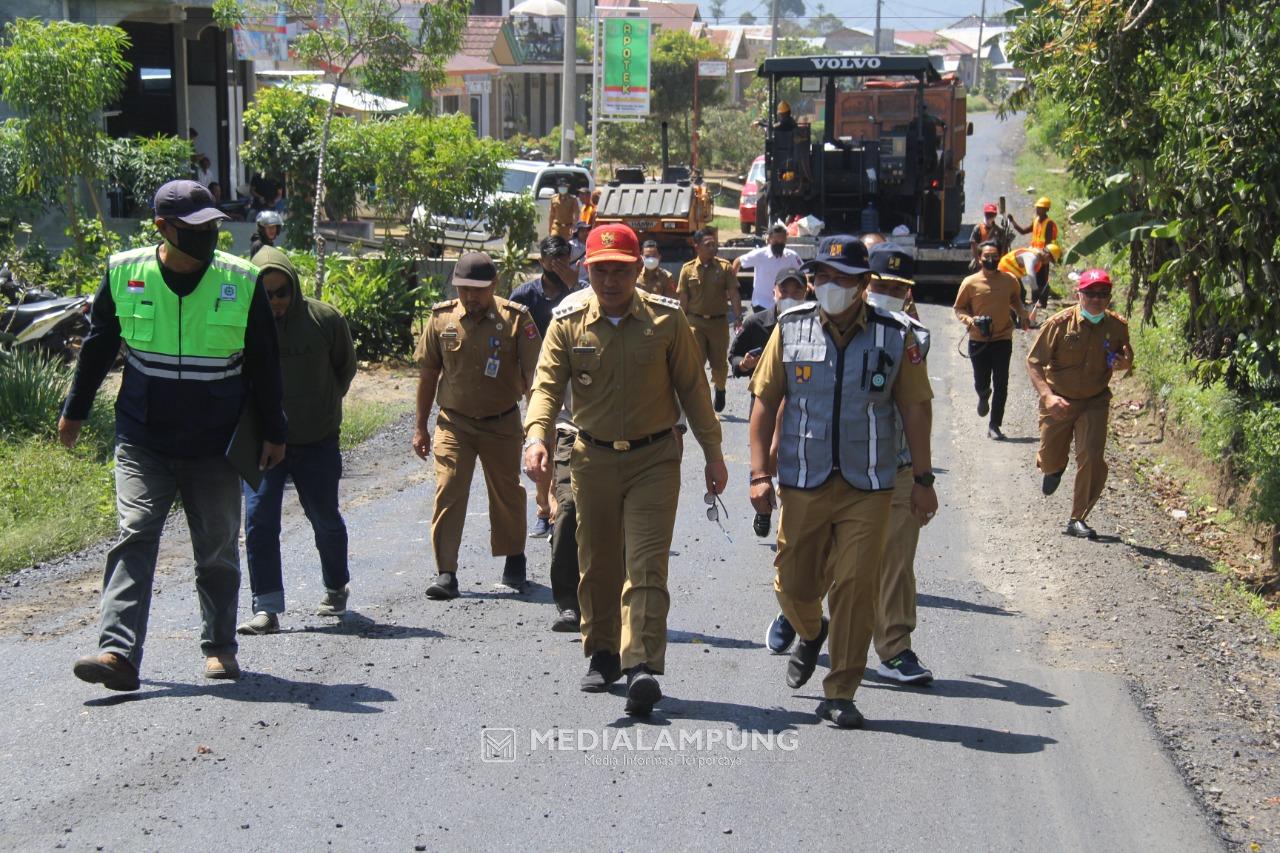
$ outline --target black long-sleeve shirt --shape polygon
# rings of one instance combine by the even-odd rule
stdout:
[[[771,307],[765,310],[753,313],[746,318],[730,349],[729,360],[734,376],[750,376],[752,371],[742,371],[741,366],[742,358],[752,350],[764,347],[777,324],[777,308]]]
[[[125,414],[117,404],[117,439],[177,457],[190,458],[224,454],[236,423],[208,423],[208,407],[201,404],[200,396],[208,392],[200,383],[152,378],[146,381],[155,388],[144,395],[141,407],[149,413],[146,422]],[[245,333],[242,375],[252,404],[256,406],[261,418],[264,440],[284,444],[288,427],[282,406],[282,382],[275,324],[260,278],[252,295]],[[90,314],[90,332],[84,339],[71,388],[61,413],[69,420],[86,420],[98,389],[115,361],[121,342],[121,331],[108,276],[104,275]],[[207,268],[190,273],[174,272],[160,265],[165,284],[180,298],[193,293]],[[151,428],[152,414],[164,427]],[[163,407],[163,419],[152,410]]]

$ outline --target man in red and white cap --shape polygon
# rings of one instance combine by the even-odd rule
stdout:
[[[999,209],[997,205],[989,202],[983,205],[984,220],[975,226],[971,234],[970,246],[972,258],[970,269],[978,270],[981,259],[981,246],[987,242],[995,242],[1000,256],[1006,253],[1011,242],[1012,235],[1007,227],[1003,227],[997,220]]]
[[[680,486],[680,449],[672,436],[682,407],[705,456],[706,497],[712,500],[725,488],[727,473],[721,449],[721,433],[687,319],[676,300],[635,289],[642,266],[638,237],[629,227],[619,224],[596,227],[587,238],[585,263],[590,275],[591,295],[556,308],[542,348],[525,425],[525,472],[536,481],[551,475],[549,445],[568,385],[572,391],[572,415],[579,430],[570,461],[572,491],[576,505],[580,582],[578,588],[584,652],[591,660],[580,687],[585,692],[605,692],[610,684],[627,674],[627,714],[647,715],[662,695],[656,677],[665,671],[668,559]]]
[[[1081,275],[1077,285],[1078,304],[1055,315],[1043,324],[1027,358],[1031,382],[1040,397],[1040,446],[1036,464],[1043,473],[1043,493],[1050,496],[1056,490],[1067,465],[1071,444],[1074,437],[1077,467],[1071,515],[1065,533],[1080,538],[1096,539],[1096,532],[1086,524],[1086,518],[1104,489],[1108,469],[1104,458],[1111,393],[1108,385],[1115,371],[1130,371],[1134,359],[1126,320],[1108,309],[1113,285],[1106,269],[1089,269]]]

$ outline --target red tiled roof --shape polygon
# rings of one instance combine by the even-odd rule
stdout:
[[[505,19],[501,16],[487,16],[473,15],[468,17],[468,22],[462,33],[459,53],[484,60],[489,60],[495,43],[500,34],[501,28]]]

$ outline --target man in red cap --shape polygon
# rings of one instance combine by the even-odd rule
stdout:
[[[678,301],[635,289],[642,266],[638,237],[629,227],[620,224],[596,227],[587,239],[585,260],[593,294],[556,309],[541,352],[525,424],[525,472],[536,481],[551,475],[549,446],[568,385],[572,391],[572,414],[578,430],[570,465],[572,490],[577,509],[580,580],[578,591],[584,652],[591,660],[580,687],[585,692],[602,692],[627,673],[627,714],[647,715],[662,695],[656,677],[664,672],[668,607],[667,569],[680,482],[680,450],[672,435],[682,407],[704,454],[707,500],[722,492],[728,476],[721,449],[721,434],[690,327]]]
[[[1065,470],[1073,437],[1075,444],[1077,467],[1072,508],[1065,534],[1094,540],[1098,534],[1086,524],[1086,518],[1103,491],[1108,470],[1104,457],[1111,395],[1109,384],[1114,372],[1131,370],[1133,357],[1126,320],[1108,309],[1113,285],[1106,270],[1092,268],[1081,275],[1077,286],[1078,304],[1055,315],[1043,324],[1027,359],[1031,382],[1040,397],[1040,446],[1036,464],[1043,473],[1043,494],[1054,494]]]
[[[1012,236],[1007,227],[1002,227],[997,221],[999,210],[997,204],[988,202],[983,207],[984,221],[975,226],[971,234],[970,246],[972,258],[970,268],[977,271],[981,262],[981,246],[987,242],[994,242],[998,250],[998,256],[1003,256],[1008,250]]]

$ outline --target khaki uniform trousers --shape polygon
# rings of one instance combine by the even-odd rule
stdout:
[[[699,351],[700,363],[710,362],[712,381],[715,388],[723,390],[726,386],[728,375],[728,351],[730,340],[729,327],[724,317],[711,319],[690,315],[688,319]]]
[[[527,530],[525,489],[519,480],[523,431],[519,414],[516,410],[495,420],[481,420],[442,410],[438,416],[433,446],[436,480],[435,502],[432,516],[431,539],[438,572],[457,573],[458,557],[476,459],[480,459],[488,493],[491,547],[494,556],[518,555],[524,552]]]
[[[911,637],[917,625],[917,594],[914,564],[921,526],[911,511],[911,495],[914,483],[911,467],[903,467],[897,474],[892,498],[888,533],[881,565],[880,591],[876,601],[873,644],[880,661],[887,661],[911,647]],[[829,556],[822,563],[828,589],[833,571],[832,562]]]
[[[1042,404],[1040,412],[1040,445],[1036,464],[1043,473],[1063,472],[1067,466],[1072,442],[1074,437],[1077,468],[1071,514],[1072,519],[1085,520],[1103,491],[1108,472],[1105,456],[1111,393],[1106,392],[1084,400],[1073,400],[1069,417],[1063,420],[1056,420],[1050,417]]]
[[[852,699],[861,680],[874,627],[882,559],[888,534],[893,491],[858,491],[834,472],[825,484],[811,491],[782,487],[776,568],[775,591],[784,615],[802,638],[813,640],[821,631],[822,599],[826,595],[831,616],[828,643],[831,668],[822,685],[826,698]]]
[[[670,602],[667,587],[668,562],[680,484],[680,450],[674,438],[664,438],[639,449],[622,452],[590,445],[579,438],[574,445],[571,466],[571,481],[577,515],[577,535],[580,578],[578,589],[584,655],[589,656],[599,651],[619,652],[623,669],[643,663],[656,673],[663,674],[667,639],[666,620]]]

